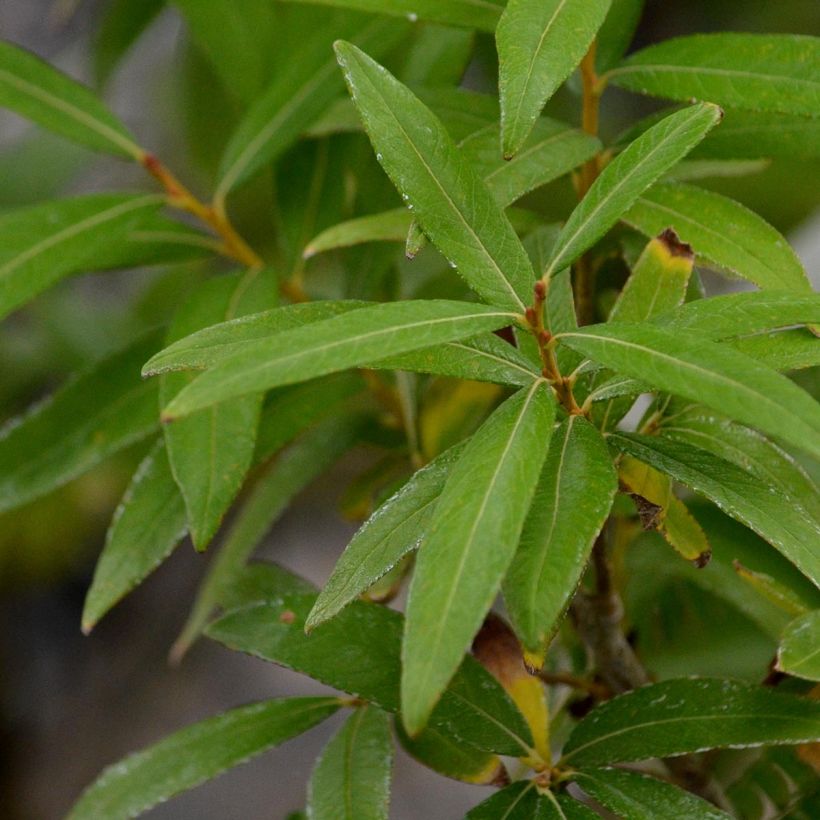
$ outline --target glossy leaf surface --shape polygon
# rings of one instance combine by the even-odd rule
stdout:
[[[777,655],[776,667],[780,670],[792,675],[814,681],[820,681],[820,610],[815,610],[798,618],[786,627]]]

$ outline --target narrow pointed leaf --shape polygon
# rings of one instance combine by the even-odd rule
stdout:
[[[599,74],[604,72],[620,61],[632,41],[643,11],[645,0],[612,0],[609,11],[598,33],[596,55],[596,67]]]
[[[609,81],[623,88],[647,94],[683,101],[695,99],[706,100],[731,108],[815,116],[820,104],[820,38],[788,34],[755,34],[715,33],[675,38],[646,48],[632,55],[608,74]]]
[[[164,441],[160,439],[139,466],[113,518],[106,537],[105,545],[96,566],[92,583],[85,600],[82,619],[83,632],[88,633],[113,606],[142,581],[167,558],[186,533],[186,518],[184,502],[176,486],[168,460]]]
[[[739,337],[727,340],[726,343],[746,356],[776,370],[783,372],[820,366],[820,345],[816,336],[810,330],[801,328]]]
[[[600,816],[588,807],[564,794],[555,794],[551,792],[540,793],[532,780],[521,780],[506,787],[469,811],[466,816],[466,820],[591,820]]]
[[[402,615],[377,604],[355,601],[334,618],[318,626],[309,636],[304,633],[304,621],[315,601],[315,595],[285,595],[274,601],[229,612],[207,628],[207,635],[230,647],[298,671],[337,689],[359,696],[390,712],[399,711],[399,694]],[[430,726],[455,740],[487,751],[516,756],[529,752],[532,740],[525,721],[499,684],[474,658],[467,656],[432,716]]]
[[[506,325],[517,318],[515,314],[479,305],[439,300],[398,302],[371,306],[318,323],[275,334],[243,346],[240,351],[222,360],[183,389],[165,409],[164,418],[171,419],[231,398],[303,381],[330,373],[371,363],[387,356],[473,336],[483,330],[493,330]]]
[[[559,238],[546,272],[548,276],[568,265],[596,242],[622,215],[646,189],[687,154],[720,120],[722,111],[715,105],[702,103],[670,115],[646,131],[633,142],[605,168],[569,218]]]
[[[820,455],[820,406],[806,393],[786,378],[731,349],[713,342],[701,341],[665,328],[641,324],[612,323],[607,325],[595,325],[564,334],[560,337],[566,344],[619,373],[644,381],[653,387],[700,402],[738,421],[746,423],[816,455]]]
[[[792,621],[785,629],[777,654],[776,668],[791,675],[814,681],[820,681],[820,610],[815,610]]]
[[[104,85],[117,66],[130,49],[150,25],[165,5],[165,0],[115,0],[106,8],[96,35],[94,46],[94,74],[98,85]]]
[[[651,237],[671,226],[683,241],[691,244],[700,259],[732,272],[763,288],[802,291],[810,291],[811,287],[802,264],[783,236],[763,219],[742,205],[722,195],[685,184],[665,183],[653,187],[642,196],[623,217],[624,221]]]
[[[92,149],[140,161],[144,154],[125,127],[90,90],[29,52],[8,42],[2,42],[0,46],[0,106],[8,108],[46,128]]]
[[[455,445],[419,471],[395,494],[381,505],[359,530],[348,545],[319,596],[306,622],[306,628],[311,629],[338,613],[342,608],[367,590],[386,572],[394,566],[409,552],[415,549],[423,538],[448,475],[464,450],[464,445]]]
[[[521,148],[544,105],[582,59],[605,17],[611,0],[509,0],[496,30],[496,38],[499,60],[499,88],[501,105],[502,143],[504,155],[510,158]]]
[[[109,357],[73,379],[48,399],[31,409],[21,418],[12,420],[0,433],[0,512],[14,508],[40,497],[88,471],[110,455],[145,438],[157,429],[157,385],[143,382],[139,376],[140,363],[157,347],[160,337],[152,335]]]
[[[218,201],[224,199],[231,190],[282,154],[325,110],[344,88],[338,77],[331,46],[338,37],[350,37],[353,42],[378,54],[396,44],[406,32],[406,28],[398,22],[348,13],[342,16],[331,16],[324,26],[305,33],[306,41],[298,59],[290,61],[283,71],[279,72],[270,87],[254,104],[242,120],[230,140],[221,161],[215,196]]]
[[[747,471],[704,450],[695,448],[688,444],[661,437],[619,433],[611,435],[609,440],[614,446],[665,473],[711,500],[726,513],[740,521],[768,541],[817,585],[820,586],[820,555],[817,548],[820,543],[820,526],[809,513],[795,502],[784,503],[778,492]]]
[[[531,265],[511,224],[478,174],[461,154],[441,122],[421,101],[371,58],[351,44],[337,43],[336,50],[354,101],[359,111],[378,158],[396,186],[412,208],[414,215],[427,235],[479,294],[488,301],[521,312],[530,300],[534,277]]]
[[[393,752],[389,721],[385,713],[372,705],[357,708],[325,747],[315,765],[308,786],[308,815],[313,820],[387,820],[390,792],[390,782]]]
[[[413,220],[411,212],[404,208],[395,209],[352,219],[333,226],[325,230],[311,240],[304,250],[303,255],[306,259],[329,250],[348,247],[366,242],[383,241],[403,242]]]
[[[590,797],[619,816],[627,817],[631,820],[719,820],[725,820],[730,816],[708,802],[671,784],[638,772],[612,768],[608,769],[584,769],[577,773],[576,781]]]
[[[107,817],[134,817],[159,803],[215,777],[225,771],[306,731],[332,715],[339,707],[338,699],[313,697],[271,700],[237,708],[188,727],[106,769],[75,805],[69,815],[70,820],[96,820]]]
[[[0,217],[0,318],[71,274],[100,269],[101,259],[107,258],[109,246],[125,240],[127,232],[144,216],[160,207],[163,199],[158,195],[95,194],[75,198],[44,203],[5,213]]]
[[[554,418],[554,400],[543,383],[538,383],[507,400],[471,439],[461,458],[451,471],[418,554],[407,609],[407,622],[403,644],[402,719],[411,736],[420,730],[465,653],[498,592],[499,585],[513,556],[546,451]]]
[[[603,765],[677,755],[714,748],[742,748],[774,744],[792,744],[816,741],[820,736],[820,702],[759,686],[713,678],[681,678],[645,686],[617,697],[596,708],[575,727],[564,749],[563,761],[574,766]]]
[[[536,655],[542,655],[559,617],[567,605],[581,577],[593,544],[607,517],[617,488],[617,479],[607,447],[599,431],[581,416],[571,416],[558,427],[551,440],[549,450],[514,560],[507,573],[504,585],[505,602],[517,634],[525,648]]]
[[[478,29],[490,32],[494,30],[503,9],[503,0],[291,0],[299,4],[313,4],[371,12],[407,18],[415,22],[419,20]]]

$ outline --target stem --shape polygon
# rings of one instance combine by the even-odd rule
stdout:
[[[608,700],[612,695],[604,685],[575,676],[569,673],[561,672],[549,672],[542,670],[538,672],[538,677],[545,683],[549,685],[565,685],[585,692],[592,696],[598,700]]]

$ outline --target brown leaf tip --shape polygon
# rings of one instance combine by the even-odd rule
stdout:
[[[706,550],[695,558],[692,562],[696,568],[701,569],[705,567],[710,561],[712,557],[712,550]]]
[[[673,257],[681,257],[688,260],[694,260],[694,252],[692,246],[682,241],[674,230],[669,226],[658,237],[659,240]]]

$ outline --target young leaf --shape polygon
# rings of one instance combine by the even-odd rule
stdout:
[[[668,329],[645,324],[612,323],[605,325],[594,325],[561,335],[560,339],[573,348],[620,373],[646,382],[655,388],[691,399],[793,444],[809,453],[820,456],[820,406],[806,393],[786,378],[725,346],[689,337]]]
[[[778,650],[776,668],[791,675],[814,681],[820,681],[820,610],[816,610],[800,617],[793,621],[787,626]]]
[[[539,666],[549,638],[579,581],[593,544],[609,512],[617,487],[617,478],[605,443],[599,432],[583,417],[571,416],[555,430],[514,560],[508,570],[504,585],[504,598],[516,631],[534,666]]]
[[[364,308],[311,325],[272,335],[244,345],[241,350],[221,361],[182,390],[165,409],[163,416],[169,420],[231,398],[303,381],[329,373],[368,364],[388,356],[472,336],[483,330],[494,330],[518,319],[515,314],[479,305],[441,300],[385,303]]]
[[[0,106],[8,108],[50,130],[95,150],[141,161],[145,153],[135,142],[125,127],[89,89],[59,71],[33,54],[8,42],[1,42],[0,47]]]
[[[145,215],[159,209],[163,198],[156,195],[93,194],[75,198],[44,203],[4,213],[0,218],[0,318],[69,275],[87,270],[98,270],[100,262],[96,257],[102,252],[103,258],[107,256],[106,249],[124,240],[127,232]]]
[[[402,615],[380,605],[358,601],[352,603],[334,618],[320,625],[307,637],[304,632],[304,620],[315,601],[315,595],[288,595],[274,601],[229,612],[207,628],[207,635],[230,647],[298,671],[337,689],[359,696],[390,712],[399,711],[399,692]],[[530,753],[532,740],[525,721],[499,684],[473,657],[467,655],[431,718],[430,726],[458,741],[487,751],[516,756]]]
[[[724,196],[692,186],[672,183],[656,185],[644,194],[623,217],[624,221],[651,237],[670,225],[684,242],[691,244],[700,258],[707,262],[732,272],[763,288],[810,292],[811,286],[800,261],[783,236],[759,216],[742,205]]]
[[[448,478],[419,552],[409,595],[403,653],[402,690],[402,719],[411,737],[423,728],[433,708],[464,655],[497,594],[500,583],[514,553],[546,451],[554,419],[554,401],[545,384],[539,382],[508,399],[473,436]],[[532,442],[539,442],[533,451]]]
[[[820,702],[750,684],[714,678],[681,678],[648,685],[619,696],[596,708],[575,727],[565,747],[562,762],[574,766],[593,766],[671,756],[721,747],[742,748],[774,744],[793,744],[817,741],[820,736]]]
[[[496,40],[499,59],[499,90],[501,106],[502,147],[505,158],[510,158],[521,148],[546,102],[577,65],[586,52],[609,9],[611,0],[509,0],[496,29]]]
[[[537,820],[595,820],[599,815],[581,803],[564,794],[557,795],[552,792],[539,793],[533,780],[520,780],[498,792],[468,812],[465,820]]]
[[[629,90],[682,101],[709,100],[723,106],[756,111],[766,111],[815,116],[820,104],[820,38],[788,34],[758,34],[712,33],[675,38],[651,46],[632,55],[607,75],[609,82]]]
[[[373,304],[354,300],[338,301],[320,301],[287,305],[214,325],[194,333],[174,343],[151,358],[143,368],[143,375],[150,376],[175,370],[204,369],[210,367],[241,349],[246,343],[264,339],[276,333],[314,323]]]
[[[728,815],[706,801],[671,784],[638,772],[613,768],[603,769],[584,769],[576,773],[574,779],[588,795],[617,815],[635,820],[712,820],[727,820]]]
[[[390,781],[393,753],[388,716],[374,706],[363,706],[356,709],[325,747],[315,765],[308,787],[308,816],[314,820],[387,820],[390,792]]]
[[[348,545],[320,594],[306,622],[306,629],[310,630],[332,617],[345,606],[372,586],[378,579],[418,545],[427,529],[435,507],[449,473],[462,454],[465,445],[459,444],[446,451],[418,472],[395,494],[381,505],[359,530]]]
[[[338,698],[312,697],[264,701],[235,709],[188,727],[106,769],[78,800],[69,815],[70,820],[98,820],[105,817],[134,817],[166,799],[196,786],[317,725],[339,709]]]
[[[216,606],[222,603],[237,578],[241,575],[250,555],[293,498],[354,444],[360,432],[361,418],[357,416],[332,417],[308,432],[279,457],[259,478],[235,519],[217,556],[211,564],[200,587],[188,618],[171,651],[171,658],[178,662],[201,633]]]
[[[112,454],[145,438],[157,429],[157,388],[139,378],[140,363],[158,346],[158,334],[151,334],[128,348],[109,357],[73,379],[46,401],[29,410],[26,415],[9,423],[0,434],[0,462],[3,466],[0,482],[0,512],[18,507],[55,489],[86,472]]]
[[[222,201],[231,190],[282,154],[340,93],[342,85],[338,82],[331,47],[334,40],[341,36],[352,37],[354,42],[377,53],[390,48],[406,33],[406,28],[397,22],[369,18],[356,14],[346,13],[340,17],[332,15],[318,28],[304,32],[305,38],[299,58],[291,61],[277,75],[270,87],[254,104],[242,120],[230,140],[221,161],[215,196],[216,201]]]
[[[820,559],[815,546],[820,542],[820,524],[805,510],[795,502],[784,503],[781,497],[755,475],[703,450],[664,437],[617,433],[610,436],[609,440],[615,447],[654,467],[709,498],[729,515],[737,519],[767,540],[816,584],[820,587]]]
[[[646,189],[687,154],[721,119],[721,111],[716,105],[701,103],[670,115],[651,127],[634,141],[605,168],[569,218],[554,248],[551,261],[545,273],[547,278],[568,265],[596,242],[622,215]]]
[[[160,439],[150,451],[138,468],[114,516],[107,534],[104,548],[95,568],[92,584],[86,595],[82,618],[82,629],[87,634],[105,614],[131,590],[139,584],[168,557],[186,533],[185,505],[175,484],[168,460],[164,441]]]
[[[534,277],[531,265],[512,226],[477,173],[461,154],[439,119],[414,95],[376,62],[354,46],[337,42],[336,50],[353,98],[381,163],[396,186],[408,202],[425,233],[483,298],[494,304],[522,312],[529,301]]]
[[[377,13],[407,18],[414,22],[419,20],[478,29],[490,32],[494,31],[503,7],[503,0],[291,0],[299,4],[315,4]]]

